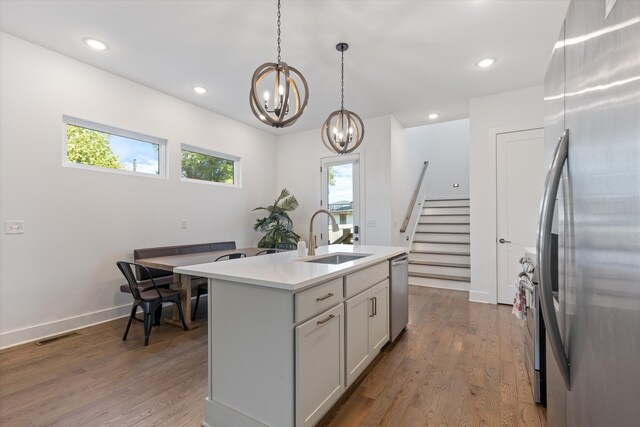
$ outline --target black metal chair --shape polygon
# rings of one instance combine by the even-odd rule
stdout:
[[[261,251],[260,251],[255,254],[255,256],[270,254],[276,253],[280,251],[277,249],[266,249]]]
[[[197,286],[196,301],[194,308],[192,312],[191,320],[194,321],[195,319],[201,295],[206,295],[208,292],[208,281],[207,283]],[[220,256],[214,260],[214,262],[231,259],[235,259],[247,257],[245,253],[235,252],[237,253],[232,253]]]
[[[181,322],[182,322],[184,330],[188,330],[183,313],[179,291],[159,288],[147,268],[139,264],[124,261],[120,261],[116,264],[127,280],[130,290],[134,300],[126,329],[122,340],[126,340],[131,324],[134,319],[138,307],[142,308],[143,314],[144,330],[145,340],[144,345],[147,347],[152,324],[159,325],[160,321],[162,304],[166,302],[171,302],[177,305]],[[135,267],[136,271],[144,271],[154,287],[144,290],[139,286],[139,282],[131,267]]]

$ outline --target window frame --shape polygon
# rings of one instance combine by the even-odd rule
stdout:
[[[65,167],[126,175],[159,179],[168,179],[167,166],[167,140],[165,139],[142,133],[128,130],[66,115],[63,115],[62,126],[63,131],[62,142],[62,165]],[[72,162],[68,161],[68,138],[67,125],[70,125],[87,129],[119,136],[158,145],[158,174],[153,174],[149,173],[109,168]]]
[[[183,182],[212,185],[235,188],[242,188],[241,176],[242,176],[241,170],[242,166],[241,157],[208,149],[184,143],[180,143],[180,161],[179,170],[180,180]],[[182,177],[182,150],[218,158],[233,161],[234,167],[233,184],[190,178]]]

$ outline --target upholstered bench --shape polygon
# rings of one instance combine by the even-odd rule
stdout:
[[[236,249],[236,244],[232,241],[220,242],[170,246],[149,248],[137,249],[134,250],[134,263],[140,259],[179,255],[206,252],[230,250]],[[168,288],[173,281],[173,273],[169,271],[151,268],[148,268],[150,274],[158,287],[163,287]],[[153,288],[149,275],[143,270],[136,271],[137,278],[140,280],[139,287],[142,291]],[[192,280],[192,285],[197,286],[207,282],[207,278],[195,277]],[[128,284],[124,284],[119,287],[122,292],[131,293]]]

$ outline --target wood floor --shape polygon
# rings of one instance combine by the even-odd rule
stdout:
[[[345,401],[332,412],[323,424],[330,426],[478,426],[545,426],[545,412],[533,403],[523,359],[522,346],[523,339],[518,322],[510,315],[510,307],[468,303],[468,293],[427,288],[410,287],[410,322],[407,333],[391,349],[384,352],[376,365]],[[164,324],[153,330],[148,348],[143,346],[142,324],[135,322],[126,342],[120,341],[126,321],[122,319],[78,331],[78,335],[41,346],[28,344],[0,352],[0,426],[199,426],[203,418],[207,381],[206,310],[202,310],[198,319],[204,326],[189,332]]]

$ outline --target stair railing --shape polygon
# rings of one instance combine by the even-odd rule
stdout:
[[[406,236],[406,240],[410,242],[413,238],[420,214],[422,208],[422,204],[426,196],[426,190],[425,179],[426,173],[429,163],[428,161],[424,161],[423,167],[421,173],[410,201],[399,233],[406,233]],[[411,233],[407,233],[407,229],[411,229]]]

